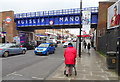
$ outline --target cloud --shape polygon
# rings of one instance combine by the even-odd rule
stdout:
[[[75,8],[79,8],[80,6],[80,0],[0,0],[1,5],[0,6],[0,11],[11,10],[15,11],[15,13],[31,12],[41,11],[52,10],[57,10],[66,9]],[[82,0],[83,2],[83,7],[87,7],[98,6],[98,0]]]

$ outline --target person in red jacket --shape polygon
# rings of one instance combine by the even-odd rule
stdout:
[[[67,77],[69,73],[70,77],[72,75],[72,71],[73,67],[75,64],[76,53],[76,49],[73,47],[72,43],[69,43],[68,46],[64,51],[64,57],[65,61],[64,62],[66,65],[66,75]]]

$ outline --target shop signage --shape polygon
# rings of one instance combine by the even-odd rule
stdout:
[[[10,17],[6,17],[6,23],[10,23],[11,22],[11,18]]]
[[[71,24],[75,25],[78,24],[76,25],[80,24],[80,16],[65,16],[61,17],[57,17],[51,18],[46,17],[42,18],[44,17],[36,18],[32,18],[20,19],[16,20],[16,23],[18,27],[23,26],[35,26],[48,25],[67,25]]]

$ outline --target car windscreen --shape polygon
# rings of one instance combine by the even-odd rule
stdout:
[[[8,48],[14,44],[0,44],[0,47]]]
[[[68,45],[69,43],[70,42],[65,42],[64,45]]]
[[[41,44],[37,47],[48,47],[50,45],[48,44]]]
[[[0,44],[0,47],[4,47],[6,45],[4,44]]]

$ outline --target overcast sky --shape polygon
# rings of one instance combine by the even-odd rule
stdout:
[[[80,0],[0,0],[0,11],[5,11],[12,10],[16,13],[31,12],[41,11],[52,10],[66,9],[75,8],[79,8],[80,6]],[[104,0],[82,0],[83,2],[83,7],[96,7],[98,6],[98,2],[101,1],[106,1]]]
[[[80,0],[0,0],[0,12],[3,11],[13,10],[15,13],[21,13],[32,12],[41,11],[56,10],[66,9],[75,8],[80,8]],[[83,8],[88,7],[98,7],[98,2],[101,1],[106,1],[104,0],[82,0],[83,2]]]

